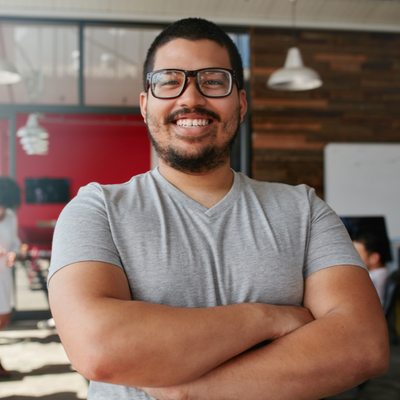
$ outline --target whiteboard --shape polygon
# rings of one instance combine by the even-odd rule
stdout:
[[[339,216],[385,216],[389,239],[400,239],[400,144],[342,143],[329,143],[324,150],[325,200]]]

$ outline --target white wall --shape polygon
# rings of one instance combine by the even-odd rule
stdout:
[[[385,216],[389,239],[400,239],[400,144],[363,144],[330,143],[325,148],[324,160],[325,188],[325,200],[336,212],[340,216]]]

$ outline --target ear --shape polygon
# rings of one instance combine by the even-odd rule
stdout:
[[[145,92],[141,92],[140,95],[140,103],[141,113],[145,121],[146,121],[147,109],[147,107],[148,93]]]
[[[241,119],[240,117],[240,122],[243,122],[244,117],[247,111],[248,106],[247,103],[246,97],[246,93],[242,88],[239,93],[240,111]]]
[[[369,258],[371,265],[376,265],[380,263],[381,261],[381,255],[377,252],[372,252],[369,256]]]

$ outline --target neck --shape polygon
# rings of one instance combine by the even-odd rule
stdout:
[[[213,171],[200,174],[191,174],[182,172],[175,169],[166,164],[161,160],[159,160],[159,171],[163,177],[183,193],[200,204],[209,209],[215,205],[224,198],[231,188],[233,183],[233,174],[228,161],[224,165]]]

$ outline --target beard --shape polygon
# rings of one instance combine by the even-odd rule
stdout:
[[[183,108],[172,113],[166,117],[163,126],[158,122],[155,117],[148,113],[146,117],[146,124],[150,140],[159,158],[169,166],[181,172],[192,174],[202,174],[214,171],[226,163],[230,156],[231,150],[237,135],[240,122],[240,111],[239,107],[228,117],[226,121],[222,121],[219,115],[212,111],[199,107],[192,109]],[[155,134],[168,132],[170,138],[174,136],[188,143],[200,143],[211,138],[216,139],[218,134],[218,126],[212,126],[207,134],[200,137],[182,137],[171,132],[168,128],[168,124],[177,117],[191,112],[208,117],[212,117],[214,121],[221,122],[220,133],[227,137],[222,144],[218,145],[211,143],[200,148],[195,152],[188,152],[170,143],[165,145],[155,139]]]

